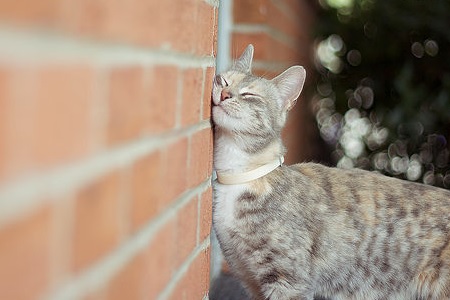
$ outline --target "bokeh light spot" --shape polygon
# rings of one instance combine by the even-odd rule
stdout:
[[[421,43],[417,42],[414,42],[411,47],[411,51],[414,56],[418,58],[422,58],[424,55],[425,50]]]
[[[347,53],[347,60],[351,66],[356,66],[360,65],[362,57],[360,51],[353,49]]]
[[[439,47],[437,42],[433,40],[426,40],[425,43],[425,51],[428,55],[433,57],[437,55],[439,51]]]

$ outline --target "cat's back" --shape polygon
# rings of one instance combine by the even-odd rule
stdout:
[[[438,207],[442,210],[450,210],[450,191],[445,189],[390,177],[374,172],[357,169],[343,169],[328,167],[320,164],[312,163],[301,163],[290,167],[294,172],[299,174],[303,178],[301,182],[308,182],[312,185],[321,187],[326,196],[336,205],[341,206],[347,204],[349,198],[353,199],[356,204],[368,204],[374,202],[380,209],[384,204],[388,207],[395,206],[406,209],[408,204],[421,206],[419,211],[414,210],[410,212],[415,216],[422,212],[426,212],[434,207]]]
[[[341,249],[333,249],[346,257],[344,265],[337,260],[333,270],[340,270],[340,276],[336,276],[337,283],[348,285],[347,291],[333,291],[348,300],[352,294],[355,299],[362,299],[365,289],[360,285],[351,286],[350,282],[364,282],[368,289],[385,296],[388,289],[391,299],[408,299],[416,297],[426,299],[444,299],[442,295],[450,295],[450,281],[450,194],[448,190],[392,178],[372,172],[360,170],[344,170],[311,163],[290,166],[293,173],[302,178],[302,183],[322,190],[322,197],[314,199],[327,208],[327,238],[335,238]],[[317,256],[329,257],[326,248],[319,243],[317,247]],[[319,286],[327,284],[327,280],[319,277]],[[351,289],[357,289],[362,293],[359,297],[357,291]],[[394,296],[397,289],[399,294]],[[313,203],[310,209],[314,209]]]
[[[330,216],[341,219],[343,226],[360,231],[364,229],[373,229],[375,233],[379,232],[388,236],[400,239],[401,234],[423,244],[435,239],[439,240],[444,237],[448,240],[450,236],[450,191],[444,189],[390,177],[373,172],[356,169],[347,170],[327,167],[319,164],[306,163],[294,165],[290,168],[296,173],[301,174],[303,185],[306,181],[314,190],[319,189],[322,195],[314,200],[326,206]],[[312,210],[316,204],[311,202]]]

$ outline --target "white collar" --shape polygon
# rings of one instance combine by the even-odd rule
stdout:
[[[284,156],[281,156],[275,160],[268,163],[250,171],[245,172],[236,174],[223,174],[217,171],[217,181],[222,184],[228,185],[245,183],[262,177],[268,174],[283,164],[284,160]]]

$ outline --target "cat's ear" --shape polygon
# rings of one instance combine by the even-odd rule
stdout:
[[[253,57],[254,49],[253,45],[249,44],[244,51],[240,58],[236,60],[233,69],[245,73],[251,73],[251,66]]]
[[[302,90],[305,80],[306,76],[306,72],[304,68],[300,66],[292,66],[281,74],[271,80],[277,87],[280,93],[281,104],[284,110],[290,110],[295,104]]]

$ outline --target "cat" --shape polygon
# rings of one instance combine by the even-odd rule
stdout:
[[[214,129],[214,165],[218,178],[213,184],[213,225],[225,258],[234,274],[241,280],[254,299],[291,299],[311,300],[315,298],[364,300],[389,299],[405,300],[450,299],[450,191],[393,178],[367,171],[336,169],[313,163],[303,163],[287,166],[282,164],[282,156],[286,153],[280,136],[288,114],[302,90],[306,74],[303,67],[293,66],[271,80],[252,75],[251,68],[254,49],[250,44],[230,70],[216,76],[213,81],[212,98],[212,118]]]

